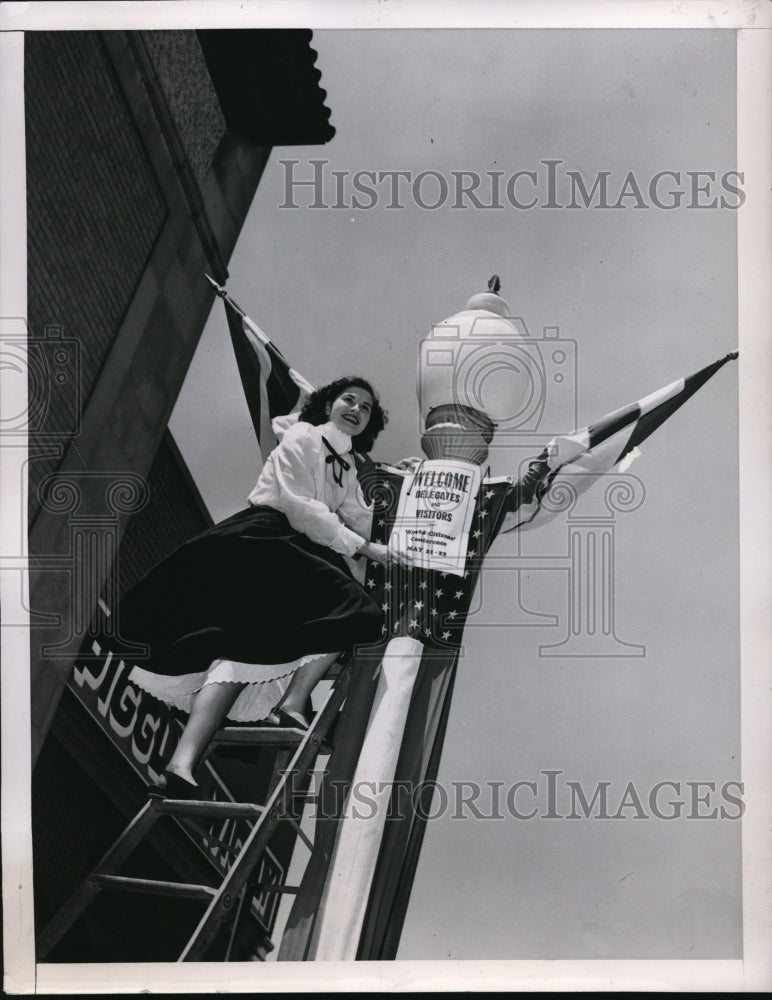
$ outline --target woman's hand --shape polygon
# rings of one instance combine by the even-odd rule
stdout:
[[[367,542],[360,548],[359,553],[372,561],[376,562],[385,567],[392,563],[395,563],[406,568],[410,568],[411,562],[408,556],[404,554],[391,549],[386,545],[374,542]]]
[[[425,460],[419,457],[412,456],[401,460],[400,462],[396,463],[394,467],[402,471],[411,472],[415,471]]]

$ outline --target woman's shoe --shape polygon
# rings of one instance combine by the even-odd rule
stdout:
[[[181,800],[197,800],[202,798],[200,785],[192,783],[172,772],[166,770],[162,773],[165,780],[165,784],[154,784],[149,786],[148,793],[151,798],[159,798]]]
[[[305,719],[296,717],[289,714],[280,707],[274,707],[265,721],[269,724],[281,728],[285,728],[298,729],[302,731],[308,730],[309,724]]]
[[[283,728],[294,729],[298,729],[306,733],[310,727],[310,723],[297,719],[284,711],[283,709],[276,707],[271,712],[264,722],[270,725]],[[322,740],[319,746],[319,753],[328,755],[332,753],[334,749],[334,745],[332,739],[337,718],[332,726],[330,731]]]

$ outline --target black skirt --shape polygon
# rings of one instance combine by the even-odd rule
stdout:
[[[267,506],[253,506],[236,514],[181,546],[165,559],[125,596],[119,605],[118,627],[121,638],[150,647],[149,658],[133,658],[135,663],[154,673],[176,676],[206,670],[215,658],[260,664],[286,663],[308,654],[344,651],[360,644],[371,644],[381,640],[383,617],[377,605],[352,576],[343,557],[292,528],[284,514]]]

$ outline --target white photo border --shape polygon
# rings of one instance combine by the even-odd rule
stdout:
[[[26,252],[23,63],[23,30],[233,27],[291,27],[368,29],[453,27],[726,29],[737,32],[738,163],[745,172],[744,187],[751,210],[738,212],[738,282],[739,324],[742,649],[742,774],[748,808],[743,820],[743,960],[733,961],[491,961],[317,963],[312,967],[315,992],[615,990],[636,991],[765,991],[772,988],[771,928],[772,904],[772,801],[769,762],[772,757],[772,632],[770,625],[772,498],[769,458],[772,453],[772,340],[770,336],[772,252],[770,245],[770,150],[772,34],[771,8],[751,0],[684,0],[676,5],[664,0],[610,0],[605,3],[563,0],[464,3],[361,0],[337,2],[283,0],[206,2],[6,3],[0,9],[0,262],[0,298],[4,316],[26,317]],[[30,815],[29,656],[27,629],[16,624],[2,629],[2,745],[4,988],[8,994],[255,992],[257,978],[254,963],[35,965]],[[6,568],[26,555],[26,496],[14,488],[26,457],[26,445],[16,442],[0,451],[3,492],[0,549]],[[310,969],[305,963],[273,963],[260,966],[260,992],[307,992]],[[26,600],[2,573],[2,610],[15,623],[22,622]],[[16,378],[12,391],[2,394],[5,415],[26,405]]]

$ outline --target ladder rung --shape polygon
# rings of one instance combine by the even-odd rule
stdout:
[[[254,895],[258,895],[262,893],[267,893],[278,894],[282,893],[287,894],[297,894],[299,890],[300,886],[281,885],[273,884],[259,884],[254,887],[253,891]]]
[[[195,816],[258,819],[264,811],[264,806],[250,803],[223,801],[171,799],[156,800],[156,810],[162,813],[183,816]]]
[[[88,880],[93,884],[101,888],[118,889],[135,892],[189,899],[203,900],[210,901],[218,892],[211,887],[197,884],[180,883],[129,877],[95,874]]]
[[[297,746],[302,740],[306,732],[298,728],[286,728],[272,727],[268,728],[254,727],[237,727],[220,729],[211,740],[211,746],[229,747],[238,746]]]

